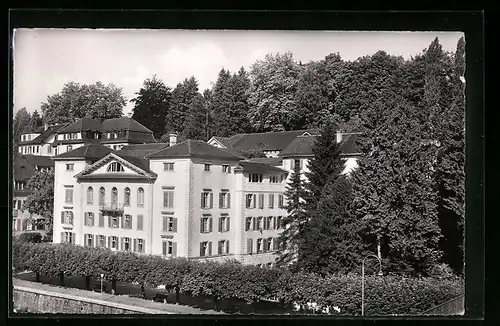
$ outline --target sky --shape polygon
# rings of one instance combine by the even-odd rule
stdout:
[[[359,57],[373,54],[379,50],[408,58],[420,53],[437,37],[445,51],[455,51],[457,42],[463,34],[459,32],[360,32],[308,31],[248,31],[202,30],[105,30],[77,29],[16,29],[14,36],[13,54],[14,66],[14,112],[25,106],[29,112],[40,110],[41,102],[46,102],[47,96],[59,93],[67,82],[73,81],[83,84],[90,84],[100,81],[106,84],[112,83],[121,88],[127,100],[124,115],[131,111],[134,105],[129,102],[141,88],[145,79],[150,78],[155,74],[172,88],[187,77],[195,76],[199,82],[200,93],[216,81],[218,72],[223,68],[235,73],[242,66],[247,70],[256,60],[263,59],[267,53],[283,53],[291,50],[296,61],[309,62],[323,59],[328,54],[338,52],[344,60],[355,60]]]

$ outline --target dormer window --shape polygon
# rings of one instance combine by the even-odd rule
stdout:
[[[120,163],[116,162],[114,162],[110,164],[107,169],[107,172],[124,172],[124,168],[123,167]]]

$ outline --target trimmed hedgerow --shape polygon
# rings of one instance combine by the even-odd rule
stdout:
[[[92,276],[97,277],[102,273],[109,279],[121,282],[136,282],[153,286],[165,285],[166,289],[186,294],[208,296],[213,298],[216,306],[217,300],[236,299],[252,302],[270,298],[278,300],[284,304],[297,304],[305,306],[313,301],[320,307],[338,307],[341,315],[359,315],[361,311],[361,279],[359,275],[333,275],[324,277],[314,274],[290,271],[283,269],[263,269],[255,266],[243,265],[235,261],[230,261],[222,263],[193,261],[184,258],[166,259],[157,256],[139,255],[133,253],[113,252],[108,249],[83,247],[71,245],[44,243],[17,242],[13,243],[13,267],[17,270],[30,270],[40,275],[61,276],[61,271],[66,275]],[[365,280],[365,315],[417,315],[464,292],[463,281],[455,278],[440,279],[432,278],[407,278],[399,276],[367,276]]]

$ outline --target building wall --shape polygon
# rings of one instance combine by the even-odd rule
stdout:
[[[13,199],[13,217],[12,226],[13,236],[16,237],[23,233],[30,232],[36,232],[41,233],[43,237],[47,232],[43,229],[37,229],[35,225],[31,222],[45,218],[37,214],[31,215],[27,210],[23,210],[22,207],[23,203],[27,200],[27,197],[23,197],[15,196]],[[23,228],[26,227],[26,229]]]
[[[57,145],[57,155],[59,155],[67,152],[68,147],[67,146],[69,145],[73,148],[70,150],[74,150],[85,145],[86,144],[82,142],[82,143],[67,144],[63,144]],[[59,134],[58,136],[60,136]],[[53,149],[54,151],[54,148]]]

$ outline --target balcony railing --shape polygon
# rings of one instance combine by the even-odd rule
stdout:
[[[100,203],[99,206],[99,210],[104,212],[123,212],[124,210],[124,204],[122,203]]]

